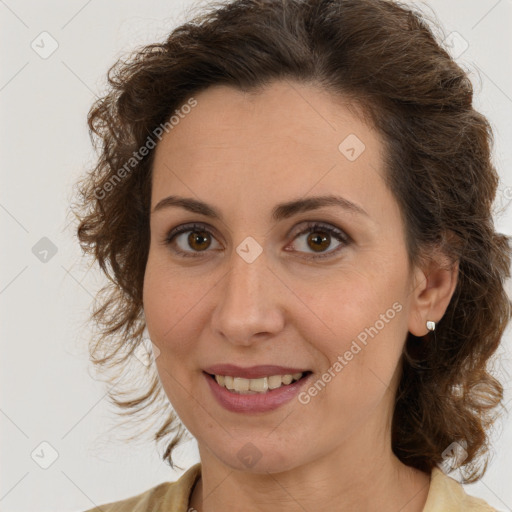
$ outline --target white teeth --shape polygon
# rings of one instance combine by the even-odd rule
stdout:
[[[234,389],[240,392],[246,392],[249,390],[250,384],[250,380],[235,377],[233,383]]]
[[[247,379],[238,377],[215,375],[215,379],[218,384],[232,391],[245,394],[264,393],[270,390],[279,388],[283,385],[287,385],[294,381],[298,380],[302,377],[303,373],[299,372],[294,374],[278,375],[254,379]]]
[[[224,382],[220,382],[217,380],[218,383],[222,385],[223,385],[229,389],[233,389],[233,384],[234,378],[231,376],[227,376],[221,377],[223,376],[217,377],[216,375],[216,379],[223,379]]]
[[[291,383],[293,379],[293,376],[288,374],[282,377],[282,380],[283,384],[287,385]]]
[[[267,391],[269,387],[268,386],[268,378],[260,378],[258,379],[250,379],[249,384],[249,389],[252,391],[256,391],[261,393]]]
[[[282,379],[280,375],[276,375],[274,376],[270,376],[268,379],[268,385],[269,389],[274,389],[279,388],[282,384]]]

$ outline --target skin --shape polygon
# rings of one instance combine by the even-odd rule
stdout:
[[[395,198],[383,181],[383,145],[379,134],[366,124],[341,100],[316,87],[287,81],[277,81],[255,95],[226,86],[214,86],[195,96],[198,105],[164,136],[156,148],[151,203],[151,242],[144,283],[144,311],[151,340],[162,351],[155,362],[166,394],[179,417],[198,442],[203,474],[192,494],[190,506],[200,512],[217,512],[232,504],[243,511],[338,511],[421,512],[428,494],[430,475],[403,465],[391,450],[391,424],[393,401],[399,377],[399,359],[408,331],[420,337],[427,333],[426,320],[441,320],[456,285],[457,269],[445,270],[443,255],[436,255],[425,268],[409,267],[402,218]],[[230,363],[242,366],[273,364],[312,369],[317,381],[367,326],[372,326],[396,302],[402,308],[306,406],[295,399],[271,412],[244,414],[227,411],[214,400],[201,369],[215,363]],[[367,216],[333,206],[302,212],[276,222],[269,216],[276,203],[335,193],[364,208]],[[216,207],[222,215],[222,221],[174,206],[153,212],[155,205],[170,194],[197,199]],[[329,235],[322,251],[315,250],[314,229],[297,237],[308,221],[318,221],[344,231],[352,240],[346,244]],[[203,223],[213,233],[192,246],[187,242],[190,232],[179,235],[172,245],[163,243],[172,228],[191,222]],[[337,146],[351,133],[365,143],[365,149],[355,161],[349,161]],[[235,250],[250,235],[263,249],[258,258],[249,264]],[[236,456],[248,442],[255,446],[262,458],[249,468]],[[184,257],[172,250],[177,248],[200,256]],[[331,252],[330,257],[316,260],[307,258]]]

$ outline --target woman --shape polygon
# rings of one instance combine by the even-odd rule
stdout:
[[[512,313],[502,282],[511,274],[508,238],[495,232],[490,210],[499,180],[490,159],[492,134],[487,120],[472,108],[472,86],[466,74],[439,45],[421,16],[389,0],[237,0],[220,4],[173,31],[164,43],[147,46],[109,71],[111,90],[92,107],[88,123],[102,150],[96,167],[80,184],[78,236],[84,250],[91,252],[112,281],[93,318],[101,329],[91,354],[97,366],[122,370],[140,351],[147,333],[152,343],[154,364],[148,364],[145,390],[131,378],[120,384],[138,389],[138,397],[124,401],[119,382],[109,393],[114,402],[129,413],[144,411],[161,422],[154,439],[166,443],[163,457],[173,468],[172,453],[187,428],[197,441],[201,460],[176,482],[167,482],[126,500],[101,506],[101,511],[216,511],[231,506],[244,511],[318,511],[335,510],[424,512],[462,510],[494,510],[481,499],[467,495],[460,484],[445,473],[459,466],[465,483],[478,480],[485,471],[488,433],[503,399],[503,386],[487,369]]]

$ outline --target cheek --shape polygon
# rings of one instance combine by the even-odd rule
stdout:
[[[191,389],[190,382],[196,352],[193,339],[199,339],[192,334],[195,324],[193,317],[194,310],[192,292],[182,284],[177,276],[170,275],[169,270],[149,259],[145,275],[143,296],[144,312],[148,331],[152,342],[157,346],[160,351],[155,363],[164,391],[173,407],[182,420],[188,419],[188,409],[186,404],[191,400],[187,390]]]
[[[404,298],[405,282],[397,278],[400,273],[391,269],[372,268],[361,264],[362,268],[348,267],[336,269],[328,275],[308,282],[298,280],[293,283],[294,292],[301,300],[303,313],[301,317],[306,330],[309,324],[311,330],[319,332],[319,338],[338,339],[342,347],[344,341],[354,338],[367,327],[373,326],[378,321],[377,330],[388,330],[390,325],[396,326]]]
[[[405,298],[404,292],[406,282],[388,277],[400,275],[389,271],[376,273],[352,271],[342,272],[336,280],[330,280],[317,289],[323,293],[312,293],[304,288],[299,291],[306,298],[305,302],[309,307],[302,319],[301,331],[307,341],[325,356],[323,371],[336,376],[331,379],[336,382],[337,395],[343,394],[348,402],[361,399],[370,400],[381,393],[391,381],[400,357],[407,330],[406,314],[403,302]]]
[[[194,316],[195,308],[204,293],[199,290],[195,291],[193,279],[185,282],[163,265],[149,258],[146,268],[143,293],[144,312],[147,326],[152,342],[156,344],[162,352],[163,360],[168,353],[172,353],[172,358],[178,358],[192,349],[189,340],[194,339],[193,332],[189,331],[195,327]]]

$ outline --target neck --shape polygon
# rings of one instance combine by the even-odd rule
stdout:
[[[381,512],[421,512],[427,499],[430,482],[430,475],[402,464],[393,454],[384,459],[369,461],[364,454],[352,463],[347,463],[347,458],[340,460],[331,454],[323,459],[279,473],[255,473],[235,470],[220,463],[213,463],[208,456],[202,463],[202,475],[192,492],[189,510],[200,512],[214,512],[225,511],[227,506],[236,504],[236,508],[248,512],[268,512],[286,508],[287,512],[304,512],[304,510],[314,510],[318,512],[336,511]]]

